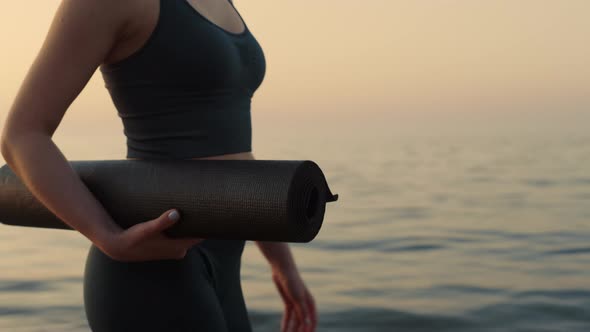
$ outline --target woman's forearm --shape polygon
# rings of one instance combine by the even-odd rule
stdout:
[[[85,185],[59,149],[54,143],[50,136],[42,133],[29,133],[6,137],[2,143],[2,153],[7,163],[13,171],[29,189],[33,195],[61,220],[81,233],[102,249],[103,245],[111,235],[122,230],[111,218],[106,211]]]
[[[258,247],[270,264],[273,272],[278,271],[285,273],[296,272],[297,268],[292,254],[288,245],[288,243],[280,242],[256,241]]]

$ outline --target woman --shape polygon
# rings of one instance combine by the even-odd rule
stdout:
[[[61,219],[92,241],[84,273],[84,304],[90,327],[95,331],[251,331],[240,283],[240,261],[245,242],[194,238],[171,239],[161,233],[182,217],[172,208],[158,216],[125,230],[121,229],[86,188],[51,138],[66,110],[99,67],[124,126],[127,139],[127,158],[210,159],[254,159],[251,149],[250,100],[265,76],[265,63],[262,49],[231,2],[224,0],[62,0],[45,41],[17,94],[2,132],[2,156],[39,200]],[[255,242],[271,265],[272,277],[285,305],[281,325],[283,331],[313,331],[317,321],[313,298],[303,282],[286,243]]]

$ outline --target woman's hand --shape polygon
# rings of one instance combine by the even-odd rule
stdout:
[[[137,224],[112,236],[102,250],[109,256],[114,259],[120,261],[132,262],[153,260],[172,259],[181,259],[185,257],[187,251],[193,246],[203,241],[205,239],[197,238],[181,238],[177,239],[171,238],[162,233],[162,231],[174,225],[180,218],[178,211],[173,209],[167,211],[155,219]]]
[[[317,324],[317,316],[314,299],[297,271],[284,272],[279,270],[273,270],[272,278],[280,294],[285,305],[285,309],[281,324],[281,332],[314,332]]]

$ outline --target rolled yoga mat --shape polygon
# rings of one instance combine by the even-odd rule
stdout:
[[[139,223],[154,219],[168,209],[177,208],[182,219],[164,232],[171,237],[192,237],[290,242],[309,242],[317,235],[323,222],[326,203],[336,201],[338,196],[331,193],[324,175],[318,165],[311,161],[267,160],[206,160],[126,159],[122,160],[77,160],[68,162],[86,186],[100,202],[116,223],[125,229]],[[9,225],[73,230],[43,205],[20,180],[8,165],[0,167],[0,222]]]

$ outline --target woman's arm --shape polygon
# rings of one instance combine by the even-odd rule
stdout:
[[[66,110],[86,84],[114,44],[121,24],[120,16],[113,0],[104,1],[96,0],[85,1],[65,0],[60,5],[53,20],[46,38],[38,54],[20,88],[6,119],[1,138],[1,152],[7,163],[37,198],[62,220],[98,244],[102,244],[109,234],[117,230],[117,225],[102,208],[70,167],[65,157],[54,143],[52,137]]]
[[[7,117],[1,136],[1,152],[10,167],[38,200],[63,221],[84,235],[106,253],[122,260],[144,260],[146,255],[181,258],[185,255],[186,247],[194,243],[196,239],[185,239],[184,242],[167,240],[161,236],[154,235],[164,227],[170,226],[173,221],[162,216],[149,222],[134,226],[130,232],[125,232],[115,223],[97,200],[86,187],[57,146],[53,142],[52,137],[66,110],[84,87],[98,67],[106,58],[126,26],[130,1],[108,0],[63,0],[55,15],[45,41],[21,86]],[[151,241],[146,245],[143,241],[148,235]],[[131,253],[130,246],[137,250]],[[140,241],[144,247],[138,249]]]
[[[269,263],[273,272],[290,273],[297,273],[297,268],[293,256],[287,243],[277,242],[255,241],[258,247],[265,257]]]

